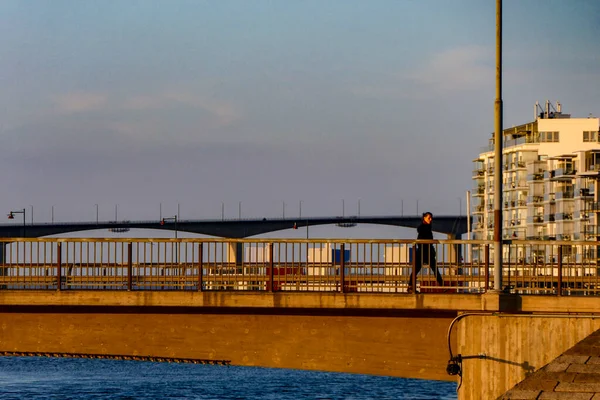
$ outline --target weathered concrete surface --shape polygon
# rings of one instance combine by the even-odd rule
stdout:
[[[600,331],[596,331],[584,339],[539,370],[529,376],[502,396],[501,400],[523,398],[528,395],[535,399],[578,399],[587,400],[600,398]]]
[[[211,360],[228,360],[233,365],[302,369],[442,380],[454,379],[445,373],[447,358],[446,331],[453,316],[449,314],[372,316],[366,315],[319,315],[318,310],[310,310],[302,315],[271,315],[260,313],[215,313],[167,308],[145,312],[139,308],[107,309],[100,307],[96,309],[66,307],[44,311],[37,307],[27,307],[18,312],[0,312],[0,352],[79,353],[101,355],[143,356]]]
[[[502,395],[509,389],[554,359],[588,335],[600,328],[600,318],[592,316],[578,315],[517,315],[508,313],[495,315],[474,315],[465,317],[457,323],[458,339],[458,346],[454,353],[469,356],[485,353],[486,359],[467,359],[463,361],[463,381],[459,394],[459,399],[495,399]],[[514,399],[537,399],[540,391],[535,392],[528,388],[524,388],[521,392],[515,395]],[[547,398],[572,398],[570,397],[543,397]]]
[[[600,297],[521,296],[498,294],[425,294],[367,293],[297,292],[235,292],[151,291],[68,291],[1,290],[0,295],[0,306],[31,305],[64,306],[133,306],[255,308],[293,309],[300,308],[334,309],[419,310],[482,311],[564,313],[591,313],[600,311]]]
[[[405,294],[363,293],[352,293],[348,294],[320,292],[278,292],[274,293],[260,292],[231,292],[155,291],[61,291],[22,291],[0,291],[0,305],[14,305],[109,306],[210,307],[233,308],[310,309],[348,309],[363,310],[367,309],[386,310],[478,310],[485,309],[485,303],[480,295],[448,294],[421,294],[409,295]]]

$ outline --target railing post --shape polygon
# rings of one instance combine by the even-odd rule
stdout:
[[[417,253],[416,249],[417,247],[416,243],[413,243],[412,252],[412,270],[410,286],[413,288],[415,294],[417,290],[416,285],[417,278],[416,280],[416,273],[417,257]]]
[[[558,271],[557,294],[557,296],[562,296],[562,283],[563,273],[562,252],[562,245],[558,245],[558,252],[557,256],[558,258],[558,267],[557,265]]]
[[[203,243],[199,243],[198,250],[198,255],[199,259],[198,266],[198,286],[197,290],[200,292],[203,291]]]
[[[267,290],[270,292],[274,292],[274,263],[273,256],[274,252],[273,247],[273,243],[269,243],[269,266],[267,269],[267,280],[268,278]]]
[[[489,271],[490,259],[489,248],[489,244],[485,244],[484,247],[484,259],[485,267],[484,265],[485,271],[485,291],[486,293],[489,289]]]
[[[340,285],[341,293],[345,293],[346,292],[345,283],[345,245],[343,242],[340,246]]]
[[[133,256],[132,247],[132,242],[128,242],[128,254],[127,275],[127,291],[131,291],[132,289],[132,254]]]
[[[62,247],[62,243],[58,242],[60,243],[57,243],[57,291],[61,291],[62,282],[61,275],[62,275],[61,271],[62,259],[62,250],[61,252]]]

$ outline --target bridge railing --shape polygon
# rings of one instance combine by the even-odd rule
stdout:
[[[444,240],[440,241],[335,239],[156,239],[8,239],[0,239],[0,290],[28,289],[49,290],[176,290],[199,291],[315,291],[371,293],[406,293],[410,290],[423,292],[482,293],[494,287],[493,243],[485,241]],[[503,287],[512,292],[526,294],[583,295],[597,294],[600,285],[598,265],[599,242],[513,241],[503,245]],[[432,269],[434,252],[442,282],[438,281]],[[424,266],[417,276],[411,275],[420,263]]]

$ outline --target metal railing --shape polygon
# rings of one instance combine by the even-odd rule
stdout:
[[[2,253],[0,264],[0,290],[34,290],[219,291],[405,293],[411,288],[422,293],[482,293],[493,287],[493,243],[489,241],[444,240],[440,241],[326,239],[49,239],[0,238]],[[503,248],[503,284],[509,292],[524,294],[595,295],[600,291],[600,271],[598,267],[599,242],[517,241],[505,241]],[[435,265],[443,280],[440,285],[430,265]],[[418,264],[424,265],[419,275],[412,275]],[[435,252],[420,248],[433,248],[437,255],[435,264],[431,256]]]

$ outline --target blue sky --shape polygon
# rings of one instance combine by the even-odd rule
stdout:
[[[181,219],[219,217],[224,202],[226,217],[237,218],[240,200],[244,217],[275,216],[296,214],[302,199],[302,215],[341,215],[343,199],[346,214],[356,213],[360,199],[362,215],[389,215],[412,214],[430,209],[435,214],[457,214],[471,185],[472,162],[493,131],[495,43],[495,0],[240,1],[16,1],[0,1],[0,126],[3,193],[0,210],[33,209],[36,222],[50,221],[52,205],[57,221],[93,220],[99,203],[100,219],[113,219],[117,203],[120,219],[158,219],[159,203],[165,215],[175,213],[179,203]],[[534,101],[561,101],[564,111],[579,117],[600,114],[600,2],[593,0],[504,0],[504,125],[509,126],[532,120]]]

